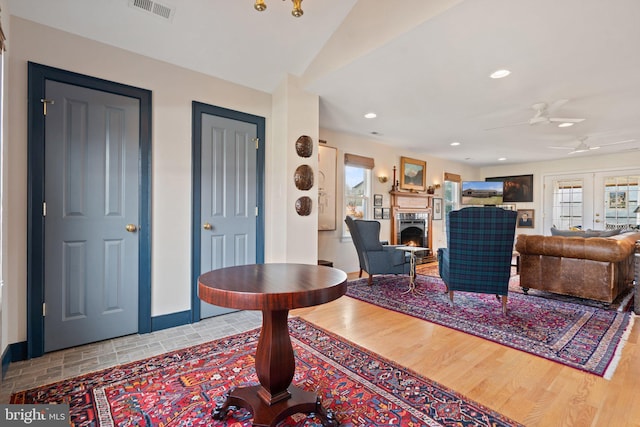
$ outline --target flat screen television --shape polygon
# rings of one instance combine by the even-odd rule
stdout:
[[[461,202],[462,205],[480,205],[484,206],[489,205],[499,205],[503,203],[503,182],[471,181],[462,181]]]

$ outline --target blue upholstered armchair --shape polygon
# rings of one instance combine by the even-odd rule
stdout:
[[[410,264],[404,251],[394,249],[398,246],[382,244],[379,237],[380,229],[380,225],[379,221],[355,220],[347,215],[345,222],[348,227],[359,258],[360,270],[359,277],[362,277],[362,271],[366,271],[369,275],[368,282],[371,286],[374,274],[409,274],[410,270]]]
[[[517,212],[494,207],[469,207],[456,211],[451,211],[447,217],[447,248],[438,249],[439,272],[448,290],[451,303],[453,305],[454,291],[460,291],[493,294],[502,299],[502,311],[506,314],[508,288],[511,269]]]

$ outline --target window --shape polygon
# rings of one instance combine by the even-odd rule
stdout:
[[[345,153],[344,164],[344,189],[343,194],[344,206],[343,208],[345,216],[350,216],[357,219],[368,219],[372,218],[371,201],[372,192],[371,177],[371,171],[374,166],[374,159],[353,154]],[[350,235],[345,225],[342,236],[349,239]]]
[[[633,175],[627,176],[608,176],[604,178],[604,202],[605,224],[605,229],[626,228],[638,228],[639,222],[636,211],[639,205],[639,189],[638,184],[640,180],[640,176]]]
[[[456,174],[445,173],[444,178],[443,192],[444,212],[444,219],[446,219],[449,212],[459,209],[460,194],[461,188],[461,176]],[[444,226],[446,229],[446,220]]]
[[[563,229],[569,229],[573,227],[583,227],[583,181],[580,179],[570,179],[568,180],[560,180],[554,181],[553,196],[553,224],[556,228]]]
[[[358,219],[366,219],[371,217],[368,207],[371,196],[370,183],[371,170],[362,167],[345,165],[345,188],[344,192],[345,206],[345,215]]]

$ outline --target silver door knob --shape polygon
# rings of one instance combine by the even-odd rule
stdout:
[[[212,230],[213,228],[213,227],[210,223],[206,222],[203,226],[203,229],[208,230]]]

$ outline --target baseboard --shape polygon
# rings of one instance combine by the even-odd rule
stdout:
[[[1,361],[2,367],[1,377],[3,380],[8,369],[11,362],[15,362],[25,360],[27,359],[27,342],[25,341],[11,344],[6,347],[2,355]]]

